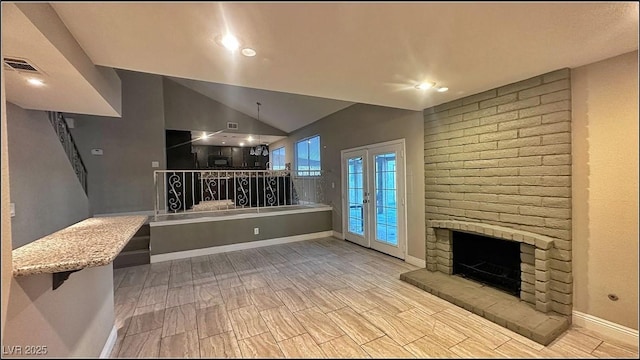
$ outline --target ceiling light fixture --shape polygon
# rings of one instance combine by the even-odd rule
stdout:
[[[244,142],[240,142],[239,144],[241,147],[244,146]]]
[[[248,48],[243,48],[241,51],[242,55],[246,56],[247,57],[252,57],[256,55],[257,54],[255,50],[247,47]]]
[[[445,92],[449,90],[449,88],[447,87],[441,87],[437,88],[437,91],[440,92]]]
[[[255,139],[251,136],[250,136],[246,139],[250,142],[251,142]]]
[[[42,79],[34,78],[30,78],[26,80],[28,83],[34,86],[42,86],[44,85],[44,81],[40,80]]]
[[[229,33],[225,34],[220,40],[220,44],[230,51],[235,51],[240,47],[240,43],[238,39],[233,35]]]
[[[436,85],[435,82],[425,82],[415,85],[416,90],[417,89],[422,90],[426,90],[435,86]]]
[[[265,145],[258,144],[255,148],[251,148],[250,153],[250,155],[258,156],[262,155],[263,156],[268,156],[269,154],[268,147]],[[258,111],[257,120],[260,121],[260,108],[261,104],[260,102],[256,102],[258,109]],[[258,135],[258,141],[260,144],[260,135]]]

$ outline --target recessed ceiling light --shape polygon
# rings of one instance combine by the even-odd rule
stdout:
[[[40,79],[34,78],[30,78],[26,81],[30,84],[34,86],[43,86],[44,84],[44,82]]]
[[[425,90],[431,88],[435,86],[435,83],[433,82],[425,82],[415,85],[415,88],[421,90]]]
[[[250,142],[252,142],[254,140],[252,136],[250,136],[246,139]]]
[[[247,47],[248,48],[243,48],[241,51],[242,55],[249,57],[252,57],[256,55],[257,54],[255,50]]]
[[[228,33],[229,34],[224,35],[220,41],[222,45],[226,48],[231,51],[235,51],[236,50],[240,47],[240,43],[238,39],[233,35]]]
[[[449,90],[448,87],[440,87],[436,90],[439,92],[445,92]]]
[[[227,143],[223,141],[222,144],[226,144]]]
[[[239,143],[240,146],[244,146],[244,143],[242,142]]]

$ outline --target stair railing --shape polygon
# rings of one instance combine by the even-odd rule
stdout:
[[[72,136],[66,121],[61,112],[48,112],[49,119],[59,139],[76,174],[86,194],[88,194],[87,183],[87,170],[83,162],[74,140]]]

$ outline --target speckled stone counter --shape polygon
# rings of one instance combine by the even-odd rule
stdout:
[[[96,217],[87,219],[25,245],[12,251],[13,265],[13,277],[23,276],[46,273],[53,273],[78,270],[89,267],[96,267],[106,265],[112,262],[137,231],[147,221],[147,216],[119,216],[115,217]]]

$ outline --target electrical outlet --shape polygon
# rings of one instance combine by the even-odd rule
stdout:
[[[259,228],[255,227],[257,228],[254,228],[254,235],[258,235],[259,233]]]
[[[158,168],[159,166],[159,162],[157,161],[152,161],[152,168]]]

